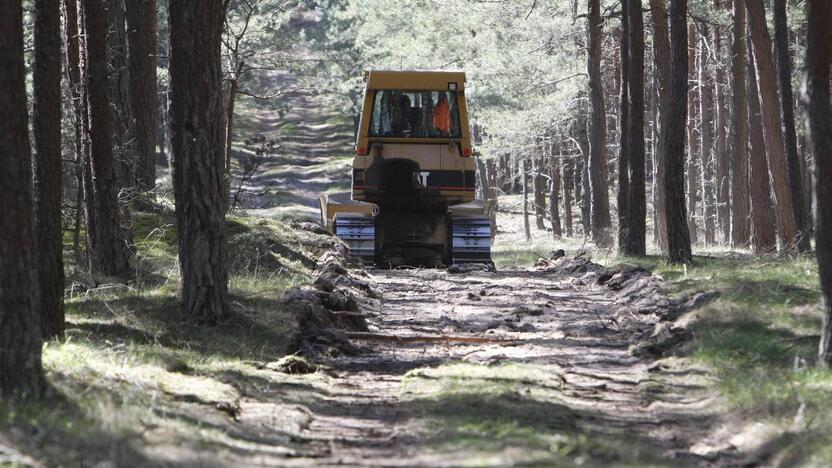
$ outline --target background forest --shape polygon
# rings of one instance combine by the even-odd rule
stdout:
[[[832,6],[823,0],[58,0],[0,0],[0,84],[7,121],[0,125],[0,214],[0,307],[0,464],[88,466],[106,460],[118,466],[197,465],[376,464],[409,455],[421,465],[598,464],[830,465],[832,339],[832,106],[829,99]],[[477,196],[489,201],[495,232],[491,255],[504,283],[489,284],[457,301],[433,273],[367,273],[347,258],[344,245],[320,226],[317,196],[350,192],[353,151],[364,96],[365,70],[463,70],[477,164]],[[504,337],[523,341],[586,337],[599,343],[575,353],[571,363],[554,365],[525,348],[501,354],[490,350],[494,319],[465,329],[445,308],[427,328],[445,339],[429,357],[372,348],[381,357],[364,360],[359,342],[378,330],[376,312],[417,290],[437,291],[425,310],[489,300],[489,288],[506,287],[516,317],[541,315],[521,303],[540,299],[524,290],[571,291],[543,308],[588,312],[524,325],[501,324]],[[473,361],[446,340],[452,334],[483,341],[488,357]],[[543,283],[538,272],[564,283]],[[596,366],[607,359],[625,368]]]

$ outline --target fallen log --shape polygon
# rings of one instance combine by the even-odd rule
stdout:
[[[343,332],[346,337],[352,340],[379,341],[404,343],[425,342],[452,342],[463,343],[515,345],[519,343],[517,340],[512,340],[496,338],[479,337],[446,335],[411,335],[405,336],[365,332]]]

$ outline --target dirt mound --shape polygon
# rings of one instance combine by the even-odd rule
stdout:
[[[287,223],[271,220],[263,220],[255,222],[239,220],[241,221],[229,221],[228,257],[231,271],[238,273],[269,272],[283,269],[291,271],[312,271],[316,266],[318,257],[328,251],[339,248],[341,242],[324,232],[316,231],[307,226],[312,223],[294,222]]]
[[[321,354],[331,355],[354,354],[359,351],[345,335],[345,331],[368,331],[365,314],[361,312],[361,304],[372,302],[378,295],[365,278],[361,278],[362,270],[354,273],[344,267],[342,261],[346,259],[346,249],[336,248],[325,253],[316,266],[313,285],[290,289],[280,300],[280,308],[296,316],[299,324],[299,332],[292,346],[301,356],[312,357]]]

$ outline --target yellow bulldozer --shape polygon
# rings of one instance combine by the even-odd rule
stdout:
[[[411,265],[432,267],[464,263],[491,263],[491,224],[483,202],[475,199],[475,165],[464,90],[466,77],[462,71],[399,71],[373,70],[364,73],[365,90],[352,167],[351,197],[321,196],[321,224],[348,244],[351,254],[370,264],[389,266]]]

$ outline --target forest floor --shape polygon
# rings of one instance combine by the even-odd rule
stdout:
[[[351,270],[349,276],[371,287],[356,296],[369,330],[352,338],[353,347],[331,347],[305,358],[287,357],[300,330],[280,299],[287,290],[314,282],[318,258],[339,243],[301,220],[317,219],[317,193],[348,191],[352,125],[330,96],[299,90],[285,94],[278,106],[242,101],[238,129],[239,141],[263,135],[281,144],[248,186],[244,213],[229,220],[233,320],[216,327],[193,327],[182,318],[176,304],[175,226],[169,209],[131,214],[138,254],[136,273],[127,286],[88,277],[70,261],[66,338],[47,342],[43,356],[54,398],[38,405],[13,403],[0,408],[0,464],[31,466],[446,466],[573,465],[664,466],[766,464],[827,466],[832,458],[832,423],[827,416],[832,403],[832,374],[812,367],[819,326],[817,271],[813,258],[756,258],[741,252],[698,250],[694,267],[668,266],[655,256],[629,260],[595,250],[579,240],[553,241],[549,231],[533,229],[531,242],[526,243],[517,195],[502,196],[494,254],[498,270],[455,273],[444,270]],[[567,250],[566,258],[545,260],[556,247]],[[253,149],[243,143],[235,148],[238,159]],[[292,75],[280,75],[280,83],[295,84]]]

